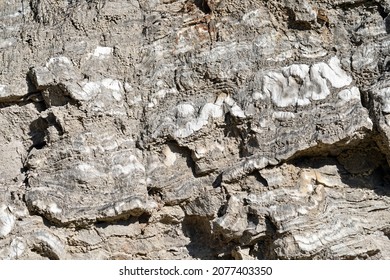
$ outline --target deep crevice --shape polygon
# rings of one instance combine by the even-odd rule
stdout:
[[[36,87],[32,81],[30,76],[31,75],[27,74],[25,79],[27,87],[27,92],[22,96],[14,97],[2,102],[0,100],[0,109],[5,108],[16,105],[20,107],[33,103],[39,113],[47,109],[47,107],[45,103],[42,95],[42,91],[36,88]]]
[[[261,175],[259,171],[257,170],[256,170],[250,174],[248,175],[253,175],[255,178],[257,182],[261,183],[264,187],[268,187],[269,186],[267,180],[262,176]]]
[[[190,243],[186,245],[188,251],[191,256],[195,258],[206,259],[212,259],[214,254],[212,247],[213,239],[211,233],[211,228],[209,220],[205,217],[195,216],[186,216],[182,223],[182,230],[185,236],[190,239]]]
[[[269,217],[265,217],[266,232],[265,236],[260,238],[252,247],[250,251],[250,255],[254,257],[258,260],[274,260],[278,259],[276,254],[274,250],[274,241],[278,239],[279,237],[278,232],[277,234],[277,229]]]
[[[379,4],[378,3],[377,10],[379,14],[380,14],[383,19],[385,19],[389,14],[390,13],[386,11],[384,7]]]
[[[217,217],[221,217],[225,215],[227,210],[227,204],[224,204],[219,207],[221,208],[219,208],[217,213]]]
[[[206,14],[210,14],[212,12],[209,6],[208,5],[206,0],[194,0],[194,3],[199,9],[200,10],[204,13]]]
[[[361,0],[359,1],[352,2],[336,3],[335,6],[337,6],[343,10],[348,10],[360,7],[361,6],[366,6],[364,7],[375,9],[375,6],[378,4],[373,1]]]
[[[390,16],[387,16],[385,19],[385,23],[386,33],[389,34],[390,34]]]
[[[213,182],[212,185],[213,188],[216,188],[221,187],[222,179],[222,174],[223,173],[219,174]]]

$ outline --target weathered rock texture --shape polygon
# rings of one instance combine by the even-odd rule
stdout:
[[[152,0],[8,0],[0,3],[0,259],[7,259],[386,259],[390,258],[390,3],[386,0],[299,0]]]

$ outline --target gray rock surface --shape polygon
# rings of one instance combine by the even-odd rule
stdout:
[[[161,0],[66,1],[11,0],[0,3],[0,259],[390,259],[390,2],[386,0],[363,1],[345,0],[341,1]]]

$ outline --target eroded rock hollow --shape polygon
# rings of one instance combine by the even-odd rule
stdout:
[[[7,0],[0,3],[0,259],[390,259],[390,2],[386,0],[241,0]]]

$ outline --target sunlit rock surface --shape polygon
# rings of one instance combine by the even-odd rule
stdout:
[[[390,4],[387,0],[364,1],[285,1],[179,0],[51,1],[23,1],[9,0],[0,3],[0,174],[0,259],[390,259],[390,251]]]

